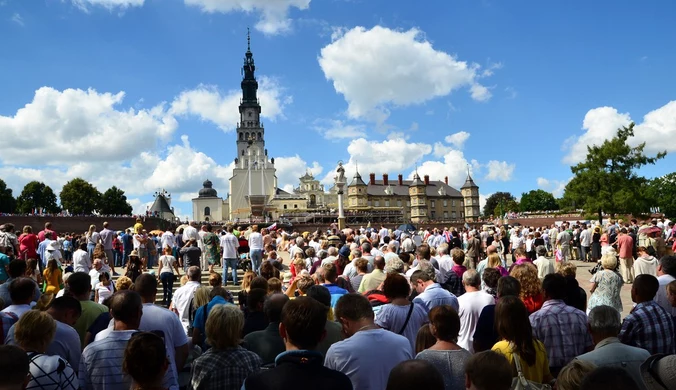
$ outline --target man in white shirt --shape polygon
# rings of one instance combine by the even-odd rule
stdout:
[[[384,238],[389,235],[388,230],[384,225],[381,225],[381,228],[378,235],[379,235],[380,242],[381,244],[384,243]]]
[[[413,253],[415,250],[415,245],[411,237],[407,234],[402,234],[403,242],[402,240],[401,247],[401,251],[405,253]]]
[[[666,290],[666,285],[675,280],[676,280],[676,255],[668,255],[670,256],[665,256],[660,259],[657,271],[659,285],[659,289],[654,299],[657,303],[667,311],[672,317],[676,315],[676,307],[672,307],[669,301]]]
[[[334,247],[329,247],[327,251],[327,255],[328,255],[326,258],[322,260],[321,265],[322,266],[326,264],[333,263],[334,261],[338,259],[338,249]]]
[[[587,229],[586,224],[582,223],[579,236],[580,244],[580,259],[585,262],[587,261],[587,255],[590,251],[590,249],[592,242],[592,235],[590,229]]]
[[[102,243],[106,254],[106,258],[108,265],[112,270],[115,275],[114,265],[113,242],[115,232],[107,227],[109,226],[108,222],[103,222],[103,230],[99,234]]]
[[[175,380],[171,384],[169,390],[178,390],[178,371],[182,369],[189,354],[189,346],[188,339],[177,316],[169,310],[154,304],[157,292],[157,279],[149,274],[142,274],[135,280],[135,291],[141,295],[143,306],[143,315],[140,322],[139,330],[151,332],[156,331],[161,331],[164,335],[166,350],[170,365],[169,370],[174,371],[172,376]]]
[[[475,270],[469,269],[463,273],[462,281],[466,292],[458,298],[459,306],[459,314],[461,326],[457,345],[474,354],[473,345],[473,338],[476,328],[478,320],[484,307],[495,304],[495,300],[493,296],[481,290],[481,280],[479,275]]]
[[[162,250],[168,247],[173,249],[175,246],[175,236],[169,229],[162,234],[161,238],[161,242]]]
[[[92,264],[88,254],[86,250],[87,244],[82,242],[73,254],[73,264],[74,272],[80,272],[89,273],[92,268]]]
[[[196,229],[197,224],[195,221],[191,221],[188,227],[185,228],[183,234],[183,238],[184,242],[186,242],[193,238],[198,242],[199,238],[197,227]]]
[[[237,238],[233,233],[233,228],[231,224],[226,227],[226,234],[220,237],[220,245],[223,250],[223,274],[222,276],[224,285],[227,285],[227,278],[228,268],[231,268],[232,279],[234,287],[238,285],[237,273],[238,261],[238,254],[239,242]]]
[[[91,281],[92,292],[94,290],[97,283],[99,283],[99,277],[102,271],[103,272],[104,272],[102,268],[103,268],[103,264],[101,260],[100,259],[96,259],[93,264],[93,268],[89,271],[89,274]]]
[[[35,292],[35,283],[32,279],[21,277],[22,278],[17,278],[12,281],[9,287],[9,291],[13,303],[1,311],[4,313],[10,313],[15,314],[16,318],[20,318],[31,309],[31,305]]]
[[[259,232],[258,225],[253,225],[251,228],[251,233],[248,238],[249,245],[250,251],[250,256],[252,264],[252,268],[255,272],[259,272],[262,261],[262,257],[264,249],[263,238]]]
[[[386,389],[390,371],[400,362],[414,358],[408,338],[380,328],[374,322],[374,314],[368,299],[358,294],[346,294],[339,299],[334,310],[335,316],[340,323],[347,338],[332,345],[327,351],[324,363],[325,367],[342,372],[349,377],[355,389]]]
[[[437,282],[443,284],[447,281],[449,272],[453,272],[452,269],[455,264],[449,254],[449,245],[444,243],[440,245],[437,249],[438,260],[437,261],[439,268],[438,267]]]
[[[200,287],[201,275],[201,268],[194,266],[187,269],[187,274],[189,281],[183,286],[176,290],[173,296],[170,308],[174,313],[178,314],[179,319],[180,319],[186,334],[189,326],[189,319],[190,305],[196,289]]]

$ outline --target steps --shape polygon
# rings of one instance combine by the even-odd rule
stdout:
[[[235,286],[233,286],[232,281],[229,281],[225,288],[232,293],[234,300],[237,305],[238,299],[237,294],[241,291],[240,284],[241,286],[241,281],[244,275],[244,271],[238,268],[238,284]],[[201,285],[209,287],[209,277],[210,275],[208,271],[203,271],[201,277]],[[156,303],[161,304],[163,296],[163,292],[161,283],[158,283],[158,291],[156,297]],[[174,292],[181,287],[180,282],[180,278],[176,277],[174,282],[173,287]],[[223,271],[222,267],[214,267],[214,271],[221,275]],[[117,282],[116,281],[120,276],[113,276],[113,282]],[[158,270],[156,266],[152,270],[157,274]],[[118,267],[117,271],[121,271],[120,267]],[[184,275],[183,271],[180,275]]]

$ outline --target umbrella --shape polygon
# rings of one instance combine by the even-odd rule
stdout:
[[[156,229],[157,230],[153,230],[149,233],[151,234],[156,235],[161,235],[165,232],[164,231]]]
[[[662,229],[656,226],[648,226],[650,227],[646,227],[639,229],[639,234],[644,234],[661,233]]]
[[[521,223],[517,222],[516,222],[511,225],[513,226],[522,226]]]
[[[415,232],[416,230],[415,226],[409,223],[405,224],[402,224],[396,229],[402,232]]]

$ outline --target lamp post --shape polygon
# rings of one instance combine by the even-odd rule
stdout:
[[[344,188],[347,182],[345,175],[345,170],[342,164],[342,160],[338,162],[338,168],[336,169],[337,175],[333,178],[337,189],[338,199],[338,228],[341,230],[345,228],[345,220],[343,204],[343,198]]]

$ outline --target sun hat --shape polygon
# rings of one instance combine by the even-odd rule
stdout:
[[[346,258],[350,256],[350,250],[348,246],[343,246],[339,251],[339,255]]]
[[[645,362],[641,364],[640,369],[644,384],[648,390],[665,390],[676,389],[676,355],[657,354],[648,358]]]
[[[58,242],[56,241],[51,241],[47,246],[47,248],[46,249],[51,251],[58,250]]]
[[[139,254],[137,250],[135,249],[130,252],[129,257],[139,257]]]

